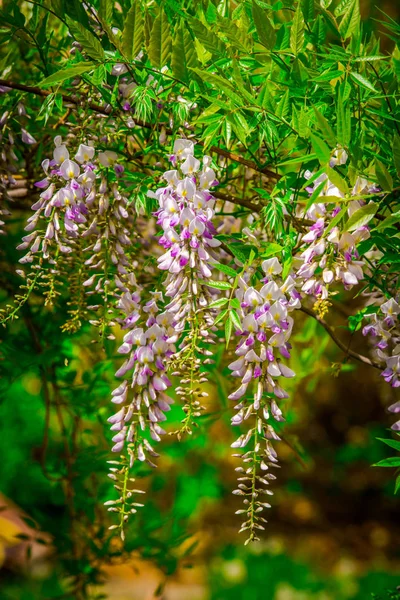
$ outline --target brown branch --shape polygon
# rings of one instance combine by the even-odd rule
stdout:
[[[260,167],[254,162],[217,146],[211,146],[208,150],[231,160],[272,178],[277,180],[282,176],[266,167]],[[33,94],[43,97],[47,97],[54,93],[34,86],[29,86],[10,80],[0,79],[0,86]],[[109,105],[102,106],[90,101],[86,105],[89,109],[109,117],[113,112],[113,108]],[[83,106],[81,99],[74,95],[69,95],[61,92],[62,97],[65,102]],[[155,125],[139,119],[135,119],[135,123],[141,127],[153,130]],[[172,135],[173,131],[163,123],[159,123],[158,127],[164,127],[167,135]],[[202,147],[205,143],[199,140],[197,143]]]
[[[231,160],[238,163],[242,164],[255,171],[261,173],[270,177],[276,180],[281,179],[281,175],[271,170],[267,167],[260,167],[254,162],[237,155],[227,150],[220,148],[216,146],[212,146],[207,149],[211,152],[214,152]],[[196,142],[203,147],[204,143],[201,141]]]
[[[36,95],[43,97],[47,97],[53,93],[47,90],[42,89],[38,87],[24,85],[10,80],[6,80],[0,79],[0,86],[12,89],[18,90]],[[106,106],[102,106],[92,102],[88,102],[87,105],[90,109],[104,115],[109,116],[112,110],[111,107]],[[61,93],[61,95],[64,101],[70,103],[77,105],[81,105],[81,101],[77,97]]]
[[[221,192],[212,192],[214,197],[225,202],[230,202],[234,204],[237,204],[244,207],[249,209],[255,212],[259,212],[263,205],[256,204],[250,200],[237,197],[230,194],[225,194]]]
[[[322,318],[318,316],[315,312],[310,309],[306,307],[302,306],[300,309],[302,312],[312,317],[319,322],[339,348],[347,355],[363,363],[373,367],[379,370],[385,369],[380,364],[373,360],[350,349],[338,338],[329,324]]]

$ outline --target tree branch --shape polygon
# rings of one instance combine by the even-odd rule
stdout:
[[[225,194],[221,192],[212,192],[212,195],[216,198],[223,201],[230,202],[234,204],[240,205],[251,210],[255,212],[259,212],[263,205],[261,204],[256,204],[250,200],[240,198],[236,196],[232,196],[231,194]]]
[[[260,167],[254,162],[217,146],[210,146],[209,151],[229,159],[236,163],[241,164],[255,171],[266,175],[275,180],[279,180],[282,176],[266,167]],[[0,86],[33,94],[43,97],[47,97],[53,93],[47,90],[44,90],[38,87],[25,85],[9,80],[0,79]],[[88,102],[86,105],[89,109],[106,116],[111,116],[113,112],[113,108],[109,105],[102,106],[93,102]],[[69,95],[61,92],[62,97],[65,102],[77,105],[81,105],[81,99],[74,95]],[[153,130],[154,124],[143,121],[139,119],[135,119],[135,123],[141,127]],[[163,127],[168,135],[172,135],[173,131],[164,123],[159,123],[158,126]],[[197,145],[204,146],[203,141],[197,141]]]
[[[6,80],[0,79],[0,86],[33,94],[43,97],[47,97],[53,93],[47,90],[42,89],[38,87],[24,85],[10,80]],[[92,102],[88,102],[87,105],[90,109],[104,115],[109,116],[112,111],[111,107],[103,106],[97,104]],[[80,99],[73,95],[69,95],[62,93],[61,94],[64,101],[77,105],[80,105],[81,103]]]
[[[377,362],[346,347],[346,345],[340,340],[338,338],[329,324],[325,320],[318,316],[315,312],[310,309],[306,307],[302,306],[300,309],[302,312],[312,317],[319,322],[339,348],[347,355],[363,363],[382,371],[384,368]]]

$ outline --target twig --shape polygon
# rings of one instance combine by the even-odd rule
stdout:
[[[350,349],[338,338],[329,324],[322,318],[318,316],[315,312],[310,309],[306,307],[302,306],[300,309],[302,312],[312,317],[319,322],[339,348],[347,355],[363,363],[382,371],[385,368],[375,361]]]
[[[255,212],[259,212],[263,205],[259,205],[254,203],[250,200],[240,198],[236,196],[233,196],[229,194],[225,194],[221,192],[212,192],[212,195],[216,198],[221,200],[225,202],[229,202],[240,205],[251,210]]]
[[[24,92],[31,93],[43,97],[47,97],[54,93],[47,90],[42,89],[38,87],[33,86],[29,86],[15,82],[10,80],[6,80],[0,79],[0,86],[7,87],[11,89],[19,90]],[[111,112],[111,107],[103,106],[97,104],[90,101],[87,105],[90,109],[104,115],[109,116]],[[69,95],[61,93],[61,95],[64,101],[77,105],[81,104],[80,100],[74,96]]]

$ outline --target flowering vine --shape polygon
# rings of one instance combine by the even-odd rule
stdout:
[[[165,251],[157,260],[159,269],[168,273],[164,283],[166,296],[172,299],[165,308],[172,316],[172,324],[174,329],[173,342],[181,341],[171,363],[173,373],[182,377],[181,384],[176,391],[183,401],[186,416],[183,422],[182,432],[192,432],[195,417],[199,416],[202,409],[201,400],[206,394],[200,387],[204,380],[200,372],[200,364],[210,364],[212,352],[206,346],[215,343],[214,336],[213,313],[208,307],[212,299],[211,293],[207,285],[207,279],[211,277],[216,248],[220,247],[220,242],[214,237],[216,232],[213,222],[215,201],[209,189],[218,184],[209,156],[204,156],[202,164],[194,155],[194,143],[189,140],[176,140],[170,162],[177,168],[164,173],[163,177],[168,185],[158,189],[154,195],[160,207],[156,214],[158,223],[164,231],[159,241]]]
[[[229,365],[233,377],[240,377],[241,384],[237,390],[230,395],[229,399],[240,402],[235,406],[236,413],[232,420],[232,425],[240,425],[249,422],[246,433],[241,434],[231,446],[235,448],[247,448],[249,443],[253,447],[241,456],[245,466],[236,468],[240,475],[238,488],[233,493],[244,497],[245,508],[236,512],[246,516],[240,531],[249,532],[247,542],[258,539],[257,530],[262,530],[266,521],[260,514],[269,504],[260,499],[261,494],[272,495],[271,491],[266,487],[276,476],[270,471],[278,466],[277,454],[272,442],[281,440],[274,427],[274,422],[280,422],[284,420],[281,409],[277,403],[288,396],[280,384],[280,378],[292,378],[296,374],[281,360],[290,358],[290,345],[289,341],[293,325],[293,319],[289,313],[300,307],[300,296],[295,287],[295,282],[290,275],[285,281],[281,281],[282,266],[276,258],[263,261],[262,266],[264,276],[256,287],[252,286],[241,277],[235,297],[240,301],[240,329],[236,332],[241,338],[234,353],[239,357]],[[251,398],[247,393],[250,386]]]
[[[281,404],[288,397],[283,381],[296,375],[289,366],[294,313],[312,297],[317,317],[322,319],[331,306],[330,298],[340,290],[349,291],[372,277],[370,259],[358,250],[370,237],[369,219],[376,213],[376,203],[368,197],[380,192],[378,187],[359,176],[350,189],[333,169],[346,164],[347,152],[337,147],[325,174],[304,173],[309,200],[297,209],[296,219],[300,226],[290,264],[277,258],[256,259],[251,270],[244,254],[237,259],[232,245],[222,245],[220,237],[228,237],[235,220],[226,220],[216,229],[221,202],[211,190],[218,184],[210,155],[197,159],[193,140],[177,139],[169,159],[173,167],[162,174],[163,185],[147,196],[157,204],[153,215],[161,236],[149,227],[144,229],[125,189],[124,168],[113,150],[97,150],[94,139],[74,146],[57,135],[52,158],[41,162],[45,177],[34,184],[40,195],[33,205],[19,250],[28,250],[20,262],[32,266],[37,278],[26,281],[32,290],[38,277],[45,281],[47,302],[56,300],[61,279],[70,274],[70,318],[62,329],[74,333],[85,319],[98,328],[101,338],[116,339],[112,329],[117,323],[124,335],[118,352],[126,358],[115,375],[123,380],[111,394],[117,410],[107,419],[112,433],[112,451],[118,457],[110,461],[109,477],[113,480],[118,498],[106,502],[109,511],[118,514],[119,522],[110,529],[118,528],[123,539],[125,523],[140,505],[132,474],[141,462],[155,468],[154,442],[160,442],[175,391],[185,415],[176,436],[193,433],[203,409],[207,371],[215,359],[213,349],[220,341],[220,324],[230,333],[232,326],[237,339],[235,360],[228,365],[232,376],[240,379],[240,386],[228,396],[236,403],[232,424],[243,430],[231,447],[241,449],[242,466],[238,466],[238,487],[233,493],[243,498],[244,507],[236,512],[244,518],[240,531],[247,533],[247,542],[257,539],[266,522],[262,514],[270,505],[265,497],[273,494],[268,485],[277,478],[273,471],[280,466],[276,447],[284,419]],[[376,358],[384,365],[382,376],[395,388],[400,385],[400,342],[397,291],[394,298],[374,297],[377,312],[368,314],[369,323],[362,332],[374,338]],[[253,257],[261,254],[269,235],[258,235],[254,226],[243,228],[242,235],[251,240]],[[134,247],[138,240],[148,256],[148,263],[138,260]],[[398,401],[388,409],[400,413]],[[157,240],[156,261],[150,258]],[[156,292],[149,282],[158,278]],[[233,267],[226,264],[234,258]],[[399,421],[392,428],[400,429]]]
[[[373,342],[375,354],[385,365],[382,375],[385,381],[395,388],[400,388],[400,325],[399,321],[400,307],[398,300],[392,297],[387,300],[381,296],[380,299],[380,304],[375,312],[367,315],[369,323],[363,327],[363,334],[369,337]],[[388,407],[389,411],[396,414],[400,412],[400,400]],[[400,420],[392,424],[392,429],[396,431],[400,431]]]

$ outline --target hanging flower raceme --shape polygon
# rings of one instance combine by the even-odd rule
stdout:
[[[182,376],[182,384],[176,391],[183,398],[185,415],[183,430],[190,432],[194,423],[193,419],[199,415],[202,408],[200,399],[207,394],[201,391],[200,386],[206,379],[200,373],[200,361],[204,364],[210,363],[212,352],[204,346],[215,343],[214,336],[213,314],[208,308],[212,297],[206,281],[212,275],[212,264],[215,260],[214,251],[221,243],[214,237],[215,229],[213,223],[215,201],[209,189],[217,184],[215,173],[210,166],[211,158],[205,155],[202,162],[193,156],[194,144],[189,140],[177,140],[170,160],[177,169],[168,171],[162,176],[168,184],[150,195],[156,198],[159,204],[159,209],[156,213],[158,224],[163,228],[163,234],[159,241],[165,251],[158,259],[158,268],[168,272],[164,285],[165,295],[171,299],[166,309],[171,316],[174,332],[169,341],[176,342],[185,333],[173,361],[172,368],[173,374]]]
[[[289,396],[281,385],[282,379],[294,377],[294,372],[284,363],[290,356],[290,338],[294,320],[289,314],[295,309],[300,308],[300,295],[295,288],[295,281],[290,275],[284,282],[280,278],[283,268],[276,257],[263,262],[262,266],[265,276],[260,285],[256,287],[250,286],[242,277],[236,295],[240,303],[240,314],[241,328],[235,333],[241,337],[235,352],[238,358],[228,366],[234,377],[238,377],[241,383],[237,390],[230,395],[229,399],[237,401],[236,413],[232,420],[234,426],[249,423],[247,430],[231,446],[235,448],[247,448],[250,443],[252,448],[241,455],[245,465],[236,469],[240,473],[238,489],[233,493],[244,497],[245,508],[236,512],[245,516],[245,520],[240,531],[248,531],[249,537],[247,541],[257,539],[257,530],[264,529],[262,523],[267,522],[259,515],[269,504],[262,500],[262,494],[271,495],[271,491],[265,488],[276,476],[269,470],[278,466],[277,454],[271,442],[280,439],[273,422],[280,422],[284,420],[278,401]]]
[[[166,419],[165,412],[169,411],[172,400],[165,392],[172,385],[166,374],[167,362],[175,351],[175,347],[169,340],[173,332],[170,315],[166,312],[160,312],[158,303],[163,300],[161,292],[153,292],[150,300],[140,310],[138,293],[133,294],[126,292],[120,298],[119,307],[125,314],[123,328],[127,330],[118,352],[128,357],[116,373],[116,377],[123,377],[123,382],[112,392],[112,401],[116,406],[117,412],[108,418],[113,434],[113,442],[112,451],[121,455],[119,461],[111,461],[110,478],[116,482],[115,486],[119,494],[118,500],[107,502],[110,511],[119,513],[121,533],[123,537],[123,526],[132,512],[136,512],[136,504],[130,500],[133,493],[129,485],[131,469],[136,461],[145,462],[154,468],[152,458],[158,456],[146,436],[147,431],[154,441],[160,441],[160,436],[165,433],[161,425]],[[139,322],[144,316],[145,320],[144,326],[140,326]]]
[[[385,364],[385,368],[382,373],[383,378],[394,388],[400,387],[400,323],[399,319],[400,311],[399,298],[395,299],[393,297],[382,302],[375,313],[371,313],[366,316],[369,322],[363,329],[363,334],[370,337],[373,341],[375,354],[378,359]],[[396,402],[387,409],[395,414],[400,413],[400,402]],[[400,432],[400,419],[391,428]]]
[[[171,299],[161,313],[159,306],[164,297],[158,292],[152,293],[152,298],[140,309],[138,292],[132,293],[132,285],[121,294],[118,306],[126,316],[121,321],[122,329],[128,329],[119,352],[128,356],[116,375],[125,379],[114,391],[112,401],[118,405],[118,411],[108,419],[114,433],[112,451],[121,454],[120,461],[112,461],[110,477],[116,482],[115,486],[120,494],[118,500],[109,502],[109,510],[120,513],[120,527],[123,536],[123,524],[136,509],[129,499],[133,492],[127,488],[130,471],[136,460],[148,462],[151,466],[155,466],[150,457],[158,456],[146,436],[146,431],[155,442],[165,432],[161,425],[172,401],[165,393],[171,385],[166,370],[184,375],[175,393],[184,396],[186,416],[182,430],[190,431],[192,419],[200,413],[200,398],[204,395],[199,386],[204,380],[200,373],[200,353],[208,356],[203,362],[209,361],[210,352],[199,343],[214,343],[211,332],[213,322],[207,307],[211,296],[203,279],[211,276],[212,249],[220,244],[213,238],[214,230],[212,223],[214,201],[208,189],[215,181],[215,174],[209,166],[209,158],[205,159],[199,173],[200,163],[193,155],[193,143],[185,140],[175,142],[173,162],[181,161],[181,180],[179,171],[168,171],[164,176],[167,186],[149,194],[157,199],[160,207],[156,214],[158,223],[163,229],[164,233],[160,240],[165,252],[158,260],[159,269],[168,271],[164,285],[165,295]],[[182,337],[178,349],[174,346]]]
[[[34,261],[34,256],[39,254],[54,265],[57,252],[67,254],[72,252],[72,241],[79,237],[79,231],[87,220],[88,206],[95,195],[95,166],[92,161],[95,151],[94,147],[81,145],[72,160],[66,145],[62,143],[61,137],[57,136],[54,141],[55,147],[52,160],[46,159],[41,164],[46,177],[34,185],[41,191],[39,199],[33,204],[32,208],[35,212],[29,219],[25,231],[29,232],[23,239],[23,243],[19,245],[18,249],[29,249],[28,253],[19,261],[22,263],[30,263]]]
[[[157,212],[157,222],[165,232],[159,240],[166,252],[158,259],[159,269],[168,271],[168,276],[165,283],[166,295],[173,298],[177,302],[179,292],[188,290],[193,297],[198,299],[200,305],[205,305],[204,293],[207,288],[198,281],[211,276],[210,264],[213,259],[213,249],[219,246],[220,242],[214,238],[215,230],[213,223],[215,201],[208,188],[217,185],[214,171],[210,168],[211,158],[206,155],[203,159],[203,165],[193,156],[194,144],[188,140],[179,140],[175,142],[174,153],[171,158],[174,164],[181,162],[179,170],[167,171],[163,177],[167,182],[167,186],[158,189],[152,196],[158,200],[160,208]]]
[[[329,289],[334,282],[340,282],[347,291],[359,283],[364,277],[365,263],[357,251],[357,245],[370,236],[369,228],[364,225],[352,227],[350,231],[341,231],[338,226],[332,226],[335,218],[343,208],[338,204],[328,209],[329,203],[327,199],[327,203],[314,203],[304,215],[309,220],[313,222],[308,228],[308,232],[302,235],[301,242],[306,248],[299,254],[300,264],[295,276],[302,281],[301,289],[305,294],[313,296],[323,303],[329,296]],[[336,198],[344,198],[344,193],[330,181],[326,175],[322,174],[309,189],[310,193],[326,182],[320,190],[319,196],[332,197],[333,205]],[[356,182],[352,191],[352,195],[358,195],[376,190],[376,187],[359,177]],[[349,219],[360,209],[365,205],[364,201],[354,200],[349,202],[347,212]],[[310,177],[312,173],[307,173],[305,177]]]
[[[127,450],[132,462],[137,458],[144,461],[144,452],[141,443],[129,446],[133,439],[137,442],[140,436],[137,430],[137,422],[143,432],[148,428],[152,438],[157,441],[164,432],[159,424],[166,419],[162,411],[167,411],[172,400],[163,394],[171,384],[165,373],[167,360],[173,353],[175,348],[168,340],[173,330],[167,313],[159,311],[158,303],[163,298],[159,292],[152,292],[153,298],[143,306],[143,311],[147,316],[145,327],[135,327],[141,315],[135,306],[136,302],[128,294],[121,296],[120,307],[127,311],[126,323],[130,323],[129,328],[123,339],[123,343],[118,352],[128,357],[115,375],[126,379],[113,393],[112,402],[120,407],[117,413],[107,420],[112,424],[111,430],[119,432],[113,438],[115,444],[111,450],[121,453],[127,441],[128,445]],[[135,414],[136,421],[132,420]]]
[[[32,207],[35,212],[29,219],[25,229],[28,233],[17,249],[29,249],[27,254],[21,259],[20,263],[32,263],[36,256],[52,265],[71,263],[71,273],[77,273],[76,281],[71,279],[72,300],[70,313],[71,317],[64,326],[64,330],[75,331],[80,323],[80,317],[87,312],[83,297],[98,294],[104,299],[103,315],[97,319],[92,319],[92,324],[99,326],[103,336],[106,329],[106,310],[107,298],[113,295],[114,289],[127,290],[129,285],[129,275],[132,271],[127,251],[132,245],[132,227],[135,217],[134,208],[130,207],[127,197],[121,193],[119,181],[124,169],[117,161],[117,153],[108,150],[97,153],[93,145],[80,144],[74,156],[57,135],[52,160],[46,159],[41,163],[46,177],[34,184],[41,191],[39,199]],[[97,310],[100,306],[93,304],[90,309]],[[59,272],[53,267],[53,278]]]
[[[3,219],[8,217],[12,214],[8,207],[8,203],[13,200],[11,190],[16,184],[15,176],[18,170],[18,158],[14,150],[15,146],[14,137],[8,127],[8,121],[10,117],[9,111],[5,111],[0,118],[0,234],[6,234],[4,229],[5,223]]]
[[[87,295],[100,295],[103,301],[102,314],[99,318],[92,320],[92,324],[100,328],[101,335],[104,336],[108,326],[113,325],[112,321],[108,322],[107,307],[109,297],[118,296],[122,292],[133,292],[130,283],[133,267],[130,255],[137,237],[134,226],[136,216],[132,205],[128,203],[128,198],[122,193],[117,182],[109,184],[104,174],[101,179],[95,200],[89,208],[88,222],[89,226],[82,233],[82,237],[87,243],[83,251],[90,256],[84,261],[90,275],[83,283],[87,291]],[[100,309],[100,305],[95,304],[90,306],[94,310]]]

